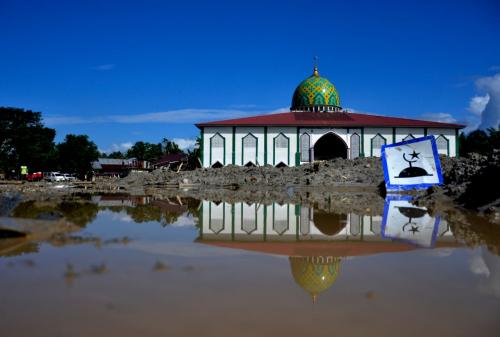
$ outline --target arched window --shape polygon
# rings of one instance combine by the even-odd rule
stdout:
[[[289,138],[287,137],[282,133],[279,133],[273,140],[274,147],[273,150],[273,165],[281,164],[282,165],[289,165]]]
[[[210,165],[214,165],[218,162],[221,164],[225,164],[225,138],[218,133],[215,134],[215,135],[210,138]]]
[[[212,148],[222,148],[224,145],[224,138],[219,134],[215,134],[211,139],[211,144]]]
[[[273,230],[279,235],[283,235],[289,228],[289,204],[280,205],[278,204],[273,204]]]
[[[439,135],[436,139],[436,143],[439,155],[440,154],[444,154],[448,156],[449,156],[449,140],[443,135]]]
[[[223,203],[210,202],[209,205],[209,228],[213,233],[218,234],[224,229],[225,217],[225,204]]]
[[[350,215],[350,229],[351,235],[356,236],[360,234],[361,233],[362,221],[362,217],[356,214],[352,213]]]
[[[305,207],[301,207],[300,214],[300,234],[305,235],[309,234],[310,230],[310,208],[303,206]]]
[[[283,148],[287,149],[288,147],[288,138],[283,135],[284,134],[279,134],[275,139],[275,144],[276,148]]]
[[[250,204],[242,203],[241,206],[241,229],[248,234],[252,234],[256,229],[257,231],[257,209],[256,204]]]
[[[350,140],[350,154],[351,159],[353,159],[359,157],[360,153],[360,136],[356,133],[355,133],[351,135]]]
[[[382,136],[379,134],[376,135],[376,136],[371,139],[371,156],[380,157],[381,155],[381,150],[382,146],[386,144],[386,138]]]
[[[244,148],[253,148],[256,146],[257,138],[250,134],[249,134],[243,138],[243,144]]]
[[[258,144],[257,136],[256,138],[253,134],[249,133],[242,139],[242,165],[247,165],[245,164],[251,163],[256,164],[257,162],[257,142]]]
[[[301,146],[300,148],[301,150],[301,161],[304,162],[310,162],[310,135],[307,133],[305,133],[301,135],[301,140],[300,138],[301,144],[300,142]]]
[[[408,134],[407,136],[403,138],[403,141],[412,140],[410,139],[415,139],[415,138],[412,134]]]

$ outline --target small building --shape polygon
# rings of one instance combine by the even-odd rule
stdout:
[[[256,165],[295,166],[320,160],[328,160],[336,158],[353,158],[369,156],[380,157],[382,145],[430,135],[435,136],[439,153],[453,157],[459,155],[458,132],[465,125],[349,112],[341,107],[339,95],[334,85],[327,79],[320,76],[316,66],[312,75],[300,83],[293,94],[291,107],[289,112],[210,122],[195,124],[201,131],[201,158],[203,167],[223,166],[229,164],[243,166]]]
[[[188,158],[187,154],[183,153],[177,153],[175,154],[168,154],[152,162],[153,167],[156,169],[156,168],[177,169],[188,164]]]
[[[106,176],[125,176],[132,171],[150,171],[152,168],[151,162],[138,160],[136,158],[124,159],[102,158],[98,158],[97,161],[92,162],[92,168],[97,175]]]

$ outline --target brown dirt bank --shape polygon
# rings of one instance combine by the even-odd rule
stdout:
[[[260,202],[298,202],[306,204],[314,203],[322,208],[329,207],[332,203],[349,204],[351,209],[360,211],[366,205],[375,205],[378,211],[383,200],[377,188],[383,185],[383,174],[380,158],[358,158],[354,160],[339,159],[295,167],[276,168],[271,166],[259,167],[246,167],[228,166],[216,169],[199,169],[192,171],[175,172],[164,170],[156,170],[150,173],[133,173],[122,179],[101,179],[93,183],[78,183],[70,185],[71,188],[57,188],[55,184],[46,183],[0,184],[0,192],[20,193],[29,198],[52,197],[56,198],[79,193],[128,193],[134,195],[152,195],[163,196],[176,195],[213,200]],[[467,157],[455,158],[441,157],[444,180],[444,185],[413,193],[416,197],[417,203],[424,205],[438,213],[458,206],[475,209],[486,214],[494,221],[498,221],[500,193],[499,179],[500,173],[499,153],[494,153],[489,156],[472,155]],[[191,185],[194,189],[177,189],[179,185]]]
[[[117,182],[118,186],[126,190],[132,190],[153,187],[160,188],[165,185],[188,184],[198,185],[200,190],[218,189],[229,186],[239,190],[248,191],[282,191],[292,186],[301,189],[313,190],[320,189],[335,189],[343,186],[372,188],[384,185],[383,173],[380,158],[358,158],[354,160],[339,159],[294,167],[288,167],[278,168],[270,166],[260,167],[239,167],[230,165],[222,168],[214,169],[200,169],[178,173],[170,171],[158,170],[148,173],[134,173]],[[473,154],[467,157],[453,158],[442,156],[441,161],[444,180],[444,186],[434,187],[424,192],[417,193],[422,202],[432,206],[443,202],[447,199],[465,207],[485,211],[498,208],[500,199],[500,188],[499,184],[500,170],[500,153],[496,152],[488,156]]]

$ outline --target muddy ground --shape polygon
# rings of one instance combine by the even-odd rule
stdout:
[[[240,167],[230,165],[226,167],[177,172],[159,169],[149,173],[145,172],[132,173],[123,179],[117,178],[100,179],[91,183],[76,183],[65,185],[41,182],[33,183],[0,184],[0,191],[9,197],[0,203],[0,214],[5,214],[5,208],[21,195],[26,199],[60,198],[70,195],[86,193],[127,193],[133,195],[152,195],[159,198],[179,195],[185,197],[213,200],[259,202],[265,203],[278,202],[299,202],[303,204],[313,204],[321,208],[331,208],[332,204],[344,210],[368,213],[382,210],[385,194],[383,173],[380,158],[358,158],[354,160],[338,159],[294,167]],[[416,203],[426,207],[435,212],[450,212],[456,207],[476,210],[496,222],[500,222],[499,210],[500,200],[500,152],[485,156],[474,154],[467,157],[455,158],[441,157],[444,185],[413,193]]]

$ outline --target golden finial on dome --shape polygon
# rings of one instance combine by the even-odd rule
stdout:
[[[319,76],[318,67],[318,58],[316,55],[314,58],[314,67],[313,76],[317,76],[317,77]]]

